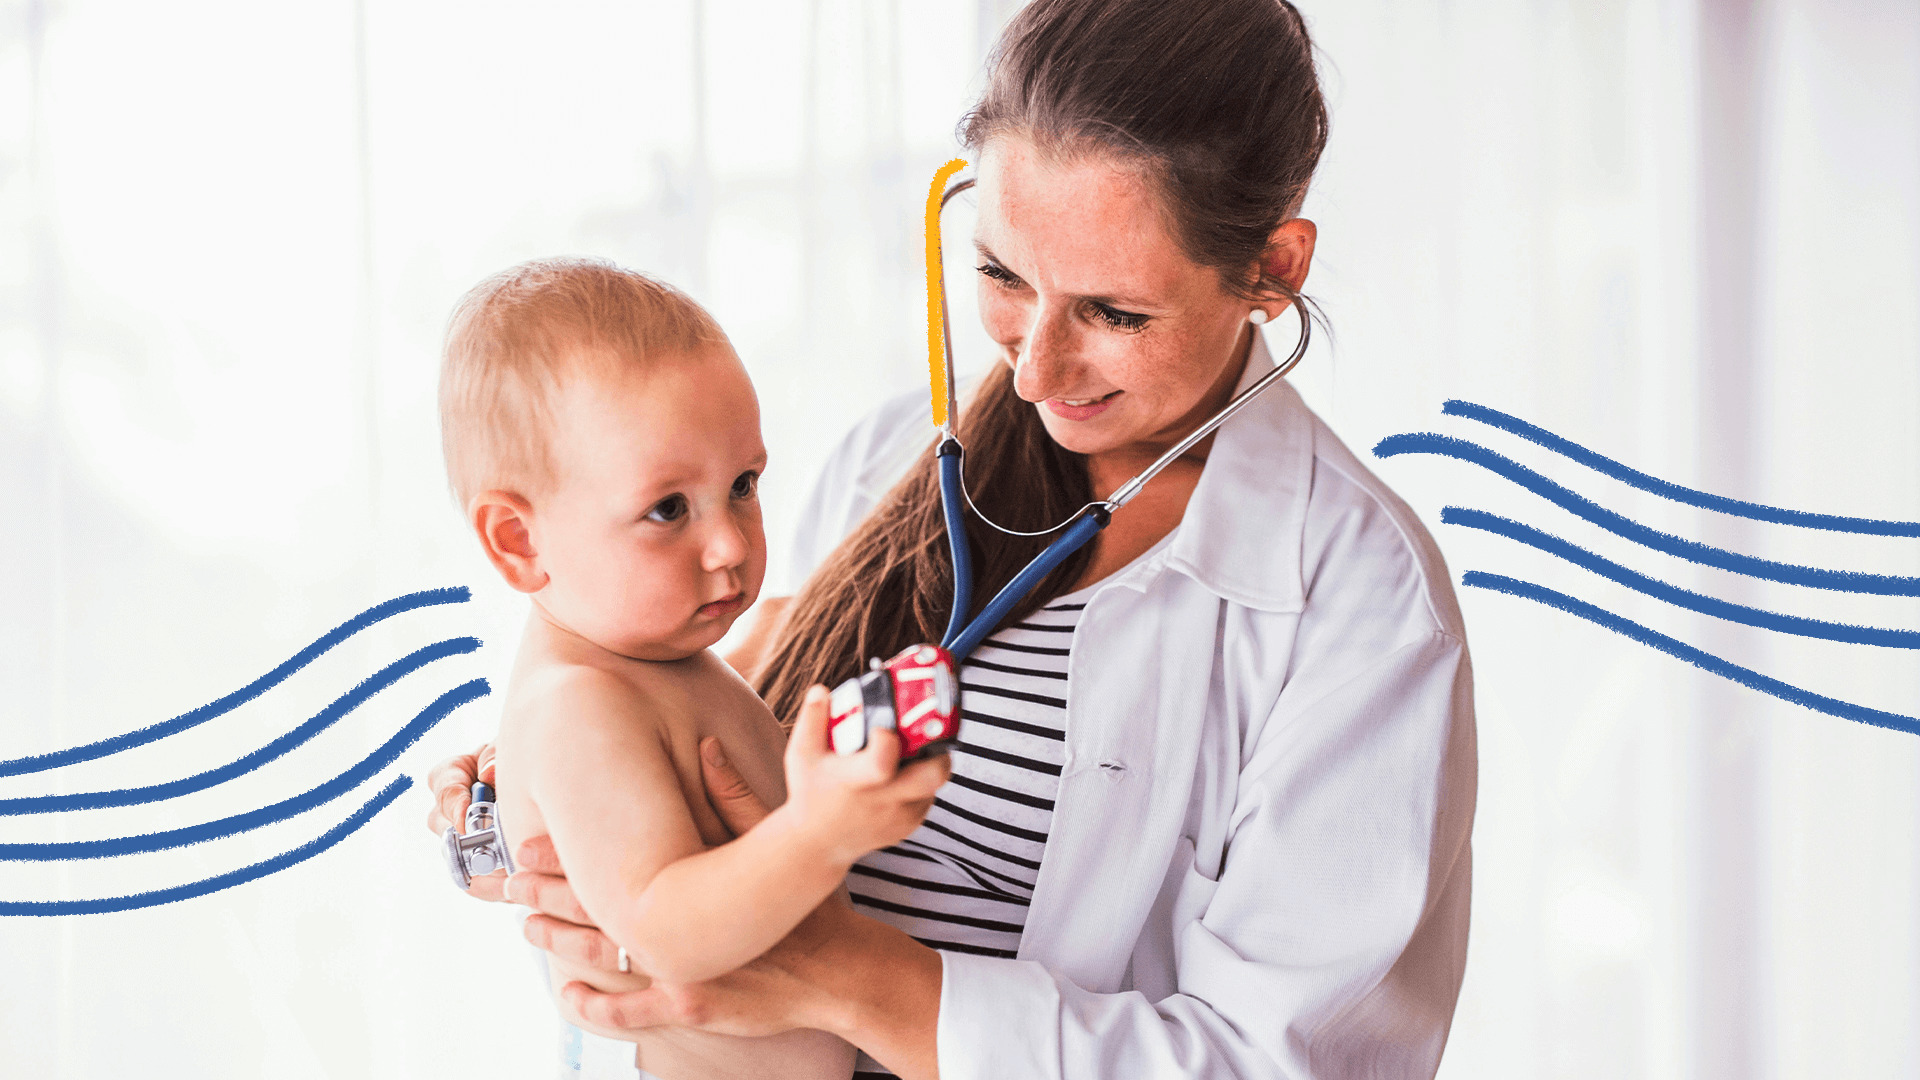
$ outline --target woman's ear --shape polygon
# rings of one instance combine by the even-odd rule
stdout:
[[[1303,288],[1309,271],[1317,237],[1317,228],[1312,221],[1302,218],[1294,218],[1280,224],[1271,235],[1267,246],[1261,257],[1260,266],[1263,278],[1283,280],[1297,293]]]
[[[498,490],[490,490],[476,495],[468,503],[469,520],[488,558],[511,587],[525,593],[536,593],[548,583],[549,575],[539,566],[539,556],[533,545],[528,525],[532,511],[530,504],[518,495]]]

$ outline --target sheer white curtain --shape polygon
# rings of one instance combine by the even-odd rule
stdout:
[[[0,844],[44,845],[175,829],[274,803],[348,769],[451,686],[504,672],[522,608],[474,554],[443,491],[433,407],[436,338],[454,298],[482,275],[536,254],[593,253],[657,272],[695,292],[730,330],[760,389],[774,462],[766,488],[775,567],[811,471],[850,417],[922,379],[918,211],[1009,3],[792,2],[251,4],[17,0],[0,9],[0,386],[0,761],[86,743],[177,716],[246,684],[356,612],[405,592],[464,584],[474,598],[380,621],[254,700],[190,731],[95,761],[0,779],[0,799],[121,789],[178,779],[250,753],[421,645],[471,634],[487,643],[401,679],[292,752],[234,781],[162,801],[65,813],[0,814]],[[1310,288],[1334,323],[1296,382],[1356,450],[1400,431],[1467,432],[1439,406],[1460,397],[1514,414],[1667,480],[1781,507],[1920,520],[1920,13],[1903,0],[1395,4],[1345,0],[1306,7],[1324,54],[1335,134],[1309,207],[1322,238]],[[1920,761],[1914,739],[1777,702],[1557,611],[1464,589],[1480,684],[1482,774],[1472,957],[1445,1073],[1463,1076],[1898,1076],[1920,1072]],[[117,914],[0,917],[0,1060],[22,1075],[340,1076],[536,1075],[550,1063],[552,1019],[507,912],[454,898],[421,822],[428,800],[417,786],[336,847],[279,873],[198,899]],[[1486,506],[1565,532],[1551,510],[1461,462],[1402,456],[1376,465],[1433,527],[1453,566],[1530,576],[1792,684],[1896,713],[1916,713],[1920,671],[1910,652],[1774,636],[1599,591],[1582,572],[1489,535],[1439,523],[1442,505]],[[488,699],[467,705],[341,798],[259,829],[168,851],[60,862],[0,861],[0,903],[113,897],[224,874],[312,842],[398,777],[486,734]],[[1609,505],[1669,532],[1784,562],[1920,574],[1920,542],[1748,527],[1618,487]],[[1822,595],[1644,556],[1639,570],[1759,607],[1869,625],[1920,628],[1913,598]],[[1598,499],[1607,492],[1551,454],[1502,450]],[[964,354],[984,357],[964,286],[955,296]]]
[[[1332,358],[1307,376],[1316,403],[1351,444],[1414,429],[1474,437],[1606,505],[1670,533],[1776,561],[1896,575],[1920,571],[1920,542],[1763,525],[1676,505],[1601,478],[1537,448],[1437,415],[1442,399],[1462,398],[1509,412],[1671,482],[1781,507],[1912,521],[1920,516],[1920,16],[1913,4],[1778,0],[1619,3],[1336,4],[1312,8],[1334,101],[1335,134],[1310,209],[1324,237],[1313,280],[1339,335]],[[1506,595],[1462,589],[1479,685],[1481,766],[1474,921],[1466,986],[1443,1072],[1451,1076],[1902,1077],[1919,1071],[1919,751],[1915,738],[1812,712],[1729,683],[1582,621]],[[1434,523],[1453,571],[1489,570],[1546,584],[1791,685],[1912,717],[1920,700],[1920,666],[1911,652],[1787,636],[1678,612],[1498,536]],[[1920,628],[1913,597],[1852,596],[1760,581],[1640,551],[1467,464],[1402,456],[1377,467],[1432,523],[1444,504],[1493,509],[1603,552],[1651,577],[1766,610],[1878,627]]]

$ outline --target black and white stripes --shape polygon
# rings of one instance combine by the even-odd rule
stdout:
[[[1074,630],[1091,589],[1064,597],[986,639],[960,668],[962,721],[959,742],[953,749],[953,774],[922,826],[902,844],[869,854],[853,867],[848,882],[856,908],[903,930],[932,948],[997,957],[1015,957],[1048,833],[1064,758],[1068,659]],[[888,1076],[863,1054],[857,1077]]]

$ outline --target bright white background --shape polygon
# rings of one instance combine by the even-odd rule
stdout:
[[[0,783],[0,798],[173,779],[251,750],[404,652],[449,634],[477,633],[488,647],[410,677],[303,750],[225,789],[107,815],[0,816],[0,843],[110,836],[196,822],[301,791],[350,764],[447,686],[505,669],[523,602],[490,579],[443,493],[433,403],[437,338],[453,299],[481,276],[528,256],[602,254],[685,285],[727,326],[759,385],[774,462],[765,491],[776,566],[810,473],[852,416],[924,378],[917,223],[928,178],[979,83],[981,55],[1013,4],[764,0],[601,3],[3,0],[0,20],[0,759],[85,742],[163,720],[245,683],[355,611],[412,589],[468,584],[476,602],[391,619],[228,718],[121,758]],[[1491,404],[1673,481],[1792,508],[1915,520],[1920,514],[1920,14],[1908,0],[1476,0],[1444,4],[1310,2],[1335,132],[1307,209],[1322,237],[1310,287],[1333,322],[1294,381],[1351,446],[1423,428],[1476,437],[1652,525],[1766,557],[1885,573],[1920,574],[1920,544],[1749,526],[1640,495],[1438,413],[1450,396]],[[1525,601],[1462,590],[1479,679],[1481,772],[1471,963],[1443,1074],[1452,1077],[1898,1077],[1920,1073],[1920,741],[1782,704]],[[141,913],[0,921],[0,1073],[25,1076],[358,1077],[548,1075],[552,1018],[507,912],[456,898],[421,825],[428,799],[418,787],[338,849],[254,885]],[[1442,504],[1493,508],[1596,546],[1600,535],[1458,462],[1398,457],[1377,468],[1429,522],[1454,568],[1509,572],[1576,594],[1790,682],[1893,712],[1920,712],[1920,667],[1911,654],[1773,636],[1676,614],[1494,537],[1438,525]],[[372,793],[372,784],[291,822],[203,847],[99,863],[0,864],[0,900],[100,897],[222,873],[314,838]],[[1618,544],[1609,553],[1656,577],[1795,614],[1920,629],[1920,603],[1755,584]],[[415,775],[491,728],[489,700],[464,708],[387,772]]]

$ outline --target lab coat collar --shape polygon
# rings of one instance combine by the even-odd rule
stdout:
[[[1300,557],[1314,455],[1313,418],[1296,391],[1284,380],[1264,391],[1218,430],[1198,484],[1168,550],[1168,564],[1226,600],[1262,611],[1298,612],[1305,604]],[[1255,329],[1247,363],[1235,390],[1236,395],[1275,366],[1260,330]]]

